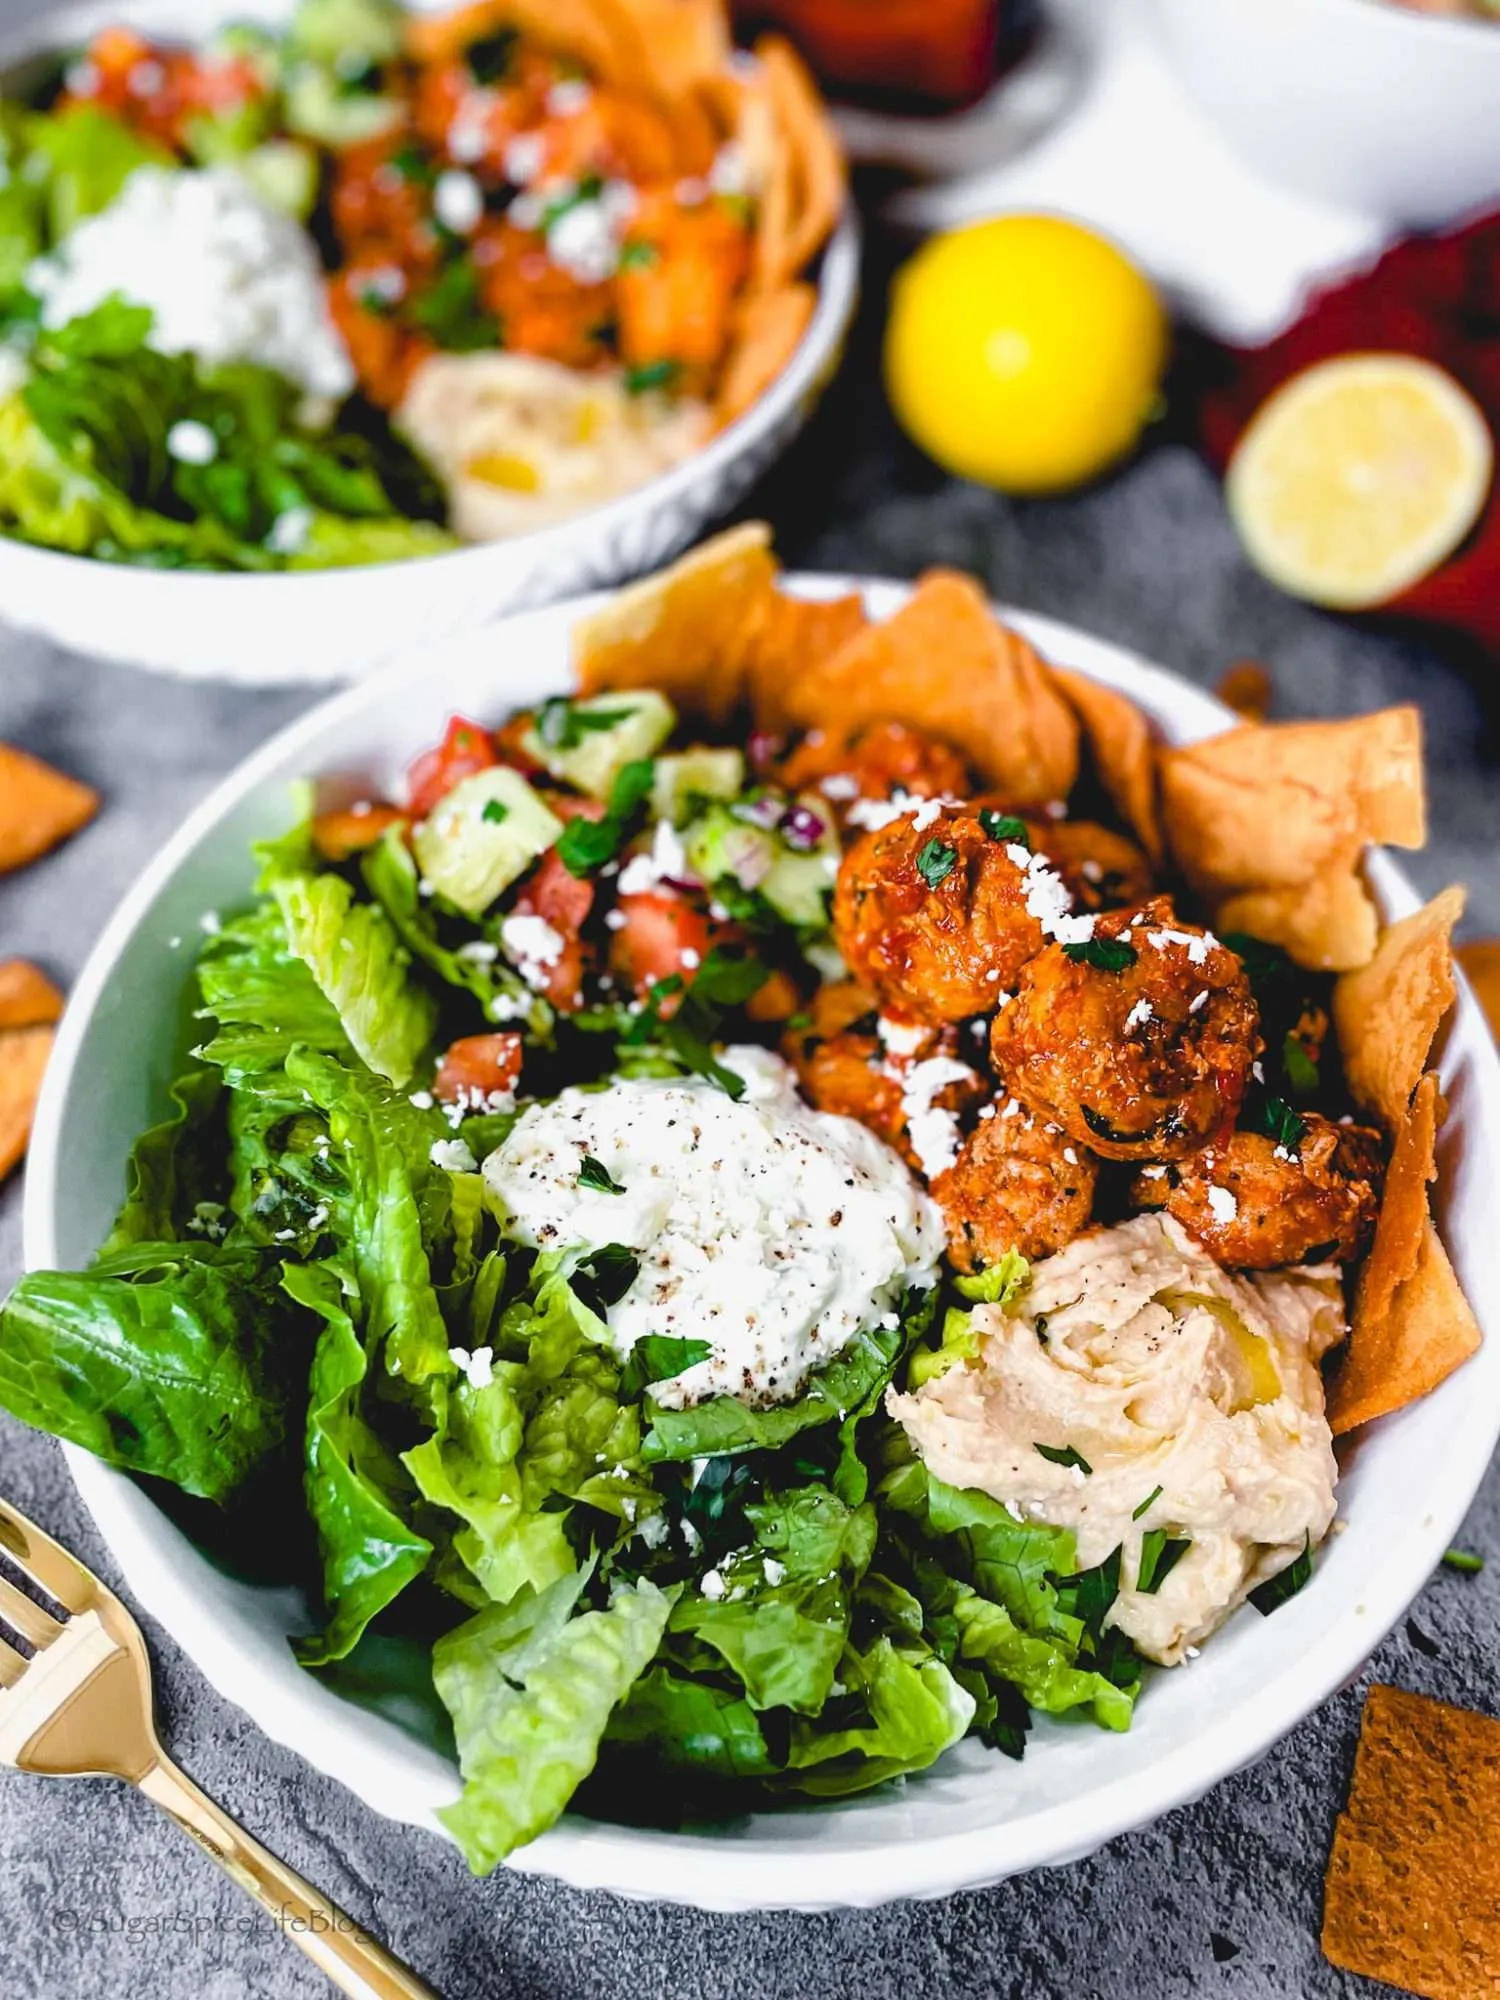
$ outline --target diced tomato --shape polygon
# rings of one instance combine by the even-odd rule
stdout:
[[[533,717],[527,710],[512,717],[495,732],[493,738],[500,761],[512,766],[529,778],[545,775],[545,767],[537,763],[525,746],[526,736],[533,726]],[[548,800],[553,810],[562,818],[570,817],[558,800]]]
[[[729,942],[739,936],[736,926],[714,919],[695,903],[669,891],[656,890],[620,896],[616,909],[624,921],[613,933],[610,951],[611,970],[643,998],[658,980],[691,975],[715,945]]]
[[[315,848],[324,859],[338,863],[374,845],[389,826],[406,824],[406,815],[393,806],[367,803],[360,806],[330,811],[316,816],[312,822],[311,833]]]
[[[547,853],[516,899],[515,913],[540,917],[563,939],[563,951],[549,969],[543,996],[562,1012],[574,1012],[582,1005],[584,977],[593,964],[594,948],[580,936],[592,909],[597,894],[594,882],[576,877],[565,868],[554,849]],[[556,799],[549,801],[562,818],[602,816],[603,808],[593,801]]]
[[[438,803],[463,779],[493,766],[499,761],[489,733],[478,725],[459,716],[452,716],[443,740],[437,748],[418,757],[408,771],[408,787],[411,815],[418,820],[427,817]]]
[[[513,1091],[520,1077],[523,1057],[522,1035],[512,1031],[463,1038],[453,1043],[441,1059],[433,1086],[435,1095],[441,1102],[477,1108],[492,1096]]]

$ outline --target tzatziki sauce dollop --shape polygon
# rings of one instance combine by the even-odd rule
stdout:
[[[651,1390],[659,1404],[680,1409],[721,1394],[759,1405],[789,1400],[862,1329],[892,1323],[906,1289],[933,1283],[945,1240],[939,1212],[896,1153],[854,1120],[813,1110],[798,1096],[789,1066],[757,1047],[735,1047],[721,1058],[747,1085],[739,1102],[708,1080],[693,1077],[621,1079],[597,1089],[567,1088],[555,1101],[530,1107],[483,1165],[485,1180],[508,1211],[507,1234],[542,1251],[624,1245],[639,1257],[638,1275],[606,1315],[611,1340],[622,1357],[647,1334],[708,1341],[711,1355]],[[619,1192],[581,1183],[585,1160],[597,1161]]]

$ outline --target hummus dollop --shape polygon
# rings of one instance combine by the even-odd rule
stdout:
[[[1121,1548],[1120,1592],[1108,1617],[1151,1660],[1176,1665],[1259,1585],[1325,1536],[1334,1518],[1337,1471],[1318,1361],[1347,1331],[1340,1274],[1332,1265],[1244,1276],[1223,1272],[1170,1217],[1152,1213],[1082,1237],[1035,1267],[1030,1285],[1018,1303],[975,1308],[978,1356],[888,1403],[930,1471],[951,1485],[982,1490],[1022,1517],[1074,1530],[1080,1567],[1093,1567]],[[1152,1530],[1191,1543],[1152,1591],[1138,1589],[1143,1541]]]

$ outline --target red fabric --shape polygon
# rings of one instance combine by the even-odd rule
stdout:
[[[1221,471],[1251,416],[1275,386],[1310,364],[1340,353],[1396,350],[1422,356],[1446,368],[1481,404],[1500,442],[1500,216],[1499,211],[1446,234],[1413,238],[1394,245],[1372,269],[1317,294],[1301,319],[1285,333],[1259,350],[1220,350],[1199,410],[1202,447]],[[1464,631],[1500,654],[1500,485],[1499,478],[1475,533],[1445,565],[1386,608],[1391,611]]]

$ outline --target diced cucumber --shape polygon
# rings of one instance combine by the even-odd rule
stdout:
[[[809,853],[797,853],[779,845],[776,860],[759,889],[767,902],[789,923],[801,929],[827,929],[830,921],[830,898],[837,876],[838,856],[821,850]]]
[[[608,800],[614,781],[626,764],[651,757],[670,736],[677,722],[672,704],[655,690],[641,689],[577,700],[557,700],[543,704],[523,738],[523,751],[555,777],[600,800]]]
[[[520,773],[506,766],[494,766],[462,780],[414,830],[413,845],[421,875],[432,890],[465,914],[478,917],[560,837],[564,826]]]
[[[694,798],[733,799],[743,789],[746,759],[738,749],[700,747],[686,751],[657,757],[650,805],[654,816],[676,823]]]
[[[728,806],[713,805],[687,828],[684,837],[685,852],[692,871],[711,885],[729,876],[747,888],[761,888],[775,866],[780,846],[772,832],[755,826],[729,812]]]
[[[271,123],[270,106],[265,100],[244,102],[217,112],[197,114],[187,122],[184,134],[189,152],[197,163],[207,166],[238,165],[267,137]]]
[[[350,63],[379,64],[393,61],[401,52],[403,37],[403,9],[393,0],[300,0],[287,37],[298,52],[343,70]]]
[[[830,901],[841,857],[839,838],[826,802],[816,797],[799,800],[805,821],[821,821],[823,829],[815,847],[797,846],[778,836],[776,860],[760,891],[775,910],[790,923],[804,930],[827,930],[830,920]]]
[[[305,223],[316,204],[319,184],[319,163],[316,150],[306,142],[290,139],[267,141],[233,163],[237,172],[264,201]]]
[[[346,91],[331,72],[312,63],[300,63],[290,74],[284,98],[285,123],[292,133],[339,149],[381,136],[400,124],[405,114],[399,100],[389,96]]]

